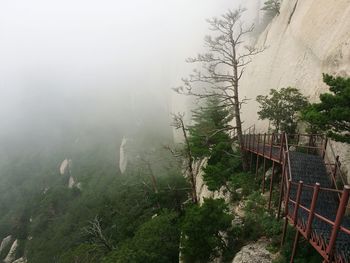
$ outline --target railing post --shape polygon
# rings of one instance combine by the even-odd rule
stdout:
[[[264,133],[263,146],[263,156],[265,156],[265,149],[266,137],[266,133]]]
[[[266,159],[267,158],[263,157],[264,158],[263,165],[263,176],[262,181],[263,179],[262,184],[262,192],[264,195],[265,191],[265,187],[266,171]]]
[[[270,149],[270,153],[269,154],[271,160],[272,157],[272,150],[274,137],[274,133],[272,133],[271,140]]]
[[[285,178],[286,164],[286,158],[287,157],[285,157],[282,164],[282,172],[281,176],[282,176],[281,180],[280,191],[279,201],[278,212],[278,220],[280,217],[281,209],[283,197],[284,182]],[[283,154],[286,156],[286,152]]]
[[[280,150],[279,157],[280,163],[282,160],[282,156],[283,148],[285,137],[284,138],[285,134],[286,133],[282,133],[281,135],[281,139]]]
[[[250,151],[251,148],[251,134],[249,129],[249,134],[248,145]]]
[[[326,250],[327,256],[328,254],[328,259],[331,260],[333,258],[334,250],[338,233],[342,222],[349,199],[350,186],[345,184],[342,194],[338,208],[336,217],[335,221],[330,238],[330,240]]]
[[[256,137],[254,133],[253,136],[253,144],[252,142],[253,146],[252,144],[252,150],[254,150],[255,144],[255,137]]]
[[[299,181],[297,192],[297,194],[295,204],[293,218],[293,223],[295,227],[297,224],[298,211],[300,202],[301,194],[303,185],[303,181]]]
[[[287,230],[288,220],[288,213],[289,213],[288,209],[289,209],[288,205],[290,193],[291,185],[291,180],[288,180],[288,184],[287,191],[285,199],[285,220],[283,228],[283,232],[282,236],[281,247],[282,247],[285,241],[286,234]]]
[[[296,229],[296,233],[293,245],[293,247],[291,256],[290,263],[294,263],[294,258],[296,254],[297,246],[299,241],[300,235],[300,231],[299,233],[298,229]]]
[[[288,216],[289,210],[288,204],[290,196],[291,186],[291,179],[289,179],[288,182],[286,197],[285,202],[285,215]]]
[[[306,233],[307,241],[310,237],[312,228],[312,224],[314,217],[317,202],[320,186],[319,182],[318,184],[317,182],[314,187],[312,200],[310,208],[310,211],[306,228]]]
[[[269,211],[271,208],[272,191],[273,189],[273,180],[275,172],[275,161],[273,161],[272,172],[270,182],[269,198],[268,207]]]
[[[258,176],[259,162],[259,146],[260,134],[256,135],[258,136],[257,143],[256,152],[257,152],[256,167],[256,177]]]

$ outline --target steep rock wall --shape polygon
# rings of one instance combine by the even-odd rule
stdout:
[[[329,89],[322,81],[322,73],[328,73],[343,76],[350,76],[350,0],[284,0],[281,7],[280,15],[275,18],[258,40],[258,45],[268,47],[265,51],[253,58],[252,63],[248,65],[241,82],[241,97],[251,99],[243,108],[242,112],[245,128],[256,123],[258,131],[266,131],[268,123],[258,120],[257,112],[259,107],[255,101],[256,95],[267,94],[271,88],[277,89],[289,86],[296,87],[312,101],[317,101],[320,94],[325,92]],[[350,149],[344,145],[336,144],[335,147],[346,170],[350,172]]]

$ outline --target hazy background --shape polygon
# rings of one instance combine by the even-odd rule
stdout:
[[[199,52],[203,45],[203,38],[208,32],[205,18],[220,15],[227,9],[238,5],[240,1],[226,0],[139,0],[126,1],[94,0],[1,0],[0,5],[0,116],[1,120],[0,141],[8,145],[30,143],[28,144],[61,141],[69,132],[78,138],[82,132],[90,129],[95,132],[108,130],[112,133],[117,129],[124,135],[130,135],[133,131],[150,127],[156,131],[167,128],[168,116],[174,105],[171,105],[171,88],[180,84],[181,77],[186,76],[192,66],[184,62],[186,58]]]

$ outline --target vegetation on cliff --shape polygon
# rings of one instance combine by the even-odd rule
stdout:
[[[350,143],[350,78],[337,77],[326,74],[323,75],[323,80],[329,87],[330,93],[325,93],[320,95],[320,102],[311,104],[307,109],[303,111],[303,120],[309,123],[311,132],[322,132],[326,131],[328,136],[337,141]]]

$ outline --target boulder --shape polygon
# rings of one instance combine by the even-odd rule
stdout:
[[[273,256],[266,248],[269,243],[267,239],[261,239],[255,243],[251,243],[243,247],[236,255],[232,262],[233,263],[270,263],[272,262],[274,257]]]

